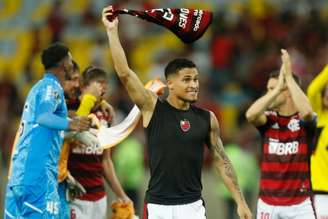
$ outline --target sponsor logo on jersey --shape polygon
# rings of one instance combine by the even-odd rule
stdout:
[[[299,143],[298,141],[286,142],[279,142],[279,140],[275,139],[270,139],[269,142],[269,154],[284,155],[290,155],[297,154],[299,150]]]
[[[91,146],[83,147],[77,147],[79,146],[72,148],[72,153],[77,154],[94,155],[101,155],[103,153],[103,149],[101,148]]]

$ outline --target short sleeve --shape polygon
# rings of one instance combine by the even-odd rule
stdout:
[[[264,114],[266,116],[267,120],[268,121],[264,124],[260,126],[255,127],[260,131],[258,132],[263,133],[277,121],[277,116],[276,112],[272,111],[265,111]]]

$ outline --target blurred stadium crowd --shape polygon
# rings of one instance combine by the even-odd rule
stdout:
[[[117,122],[127,114],[132,107],[132,103],[114,73],[108,49],[108,44],[101,20],[101,9],[108,4],[116,4],[121,8],[126,8],[144,10],[152,8],[183,7],[206,9],[214,11],[214,19],[207,33],[196,43],[189,45],[184,44],[168,30],[129,16],[120,16],[120,29],[125,49],[130,54],[129,61],[131,66],[144,82],[158,76],[163,78],[162,70],[168,61],[176,57],[187,57],[193,60],[198,66],[201,74],[200,97],[199,105],[212,110],[220,120],[223,140],[226,145],[237,145],[242,154],[248,153],[255,159],[260,145],[256,131],[245,122],[244,113],[251,101],[263,94],[267,77],[270,72],[280,67],[280,49],[285,48],[290,52],[294,72],[302,78],[302,86],[305,90],[309,83],[328,61],[327,50],[328,1],[324,0],[309,1],[305,0],[178,0],[122,0],[118,1],[80,0],[59,1],[55,0],[0,0],[0,7],[0,148],[1,174],[4,175],[8,166],[11,146],[18,124],[24,100],[28,91],[35,82],[41,78],[43,71],[40,59],[40,53],[50,42],[61,41],[70,47],[74,58],[80,66],[82,70],[91,64],[102,67],[110,74],[108,99],[117,112]],[[256,182],[257,167],[253,165],[243,174],[253,179],[241,179],[241,186],[253,193]],[[132,138],[137,139],[140,145],[145,145],[143,134],[139,130]],[[243,173],[243,165],[234,164],[236,170]],[[209,156],[206,160],[207,167],[210,167],[211,159]],[[3,186],[1,186],[0,195],[3,196]],[[222,194],[220,186],[216,189]],[[6,180],[1,179],[1,185]]]

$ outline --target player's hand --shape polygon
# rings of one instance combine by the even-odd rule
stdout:
[[[105,27],[110,30],[113,29],[117,28],[118,24],[118,20],[117,16],[114,12],[114,9],[112,5],[105,7],[102,12],[102,21]]]
[[[121,203],[132,203],[133,204],[132,200],[126,195],[120,197],[116,197],[118,198],[114,201],[116,202]]]
[[[115,116],[115,112],[114,109],[107,101],[103,100],[100,104],[100,108],[102,112],[105,116],[105,117],[109,118],[107,122],[109,122],[111,125],[113,121]]]
[[[69,129],[73,131],[79,131],[77,132],[85,131],[89,129],[91,125],[91,121],[90,118],[86,117],[76,117],[72,119],[69,124]]]
[[[102,96],[103,90],[102,86],[99,82],[95,81],[94,81],[89,84],[89,85],[84,88],[83,93],[86,94],[90,94],[96,97],[97,99],[97,100]]]
[[[68,110],[68,117],[71,118],[78,116],[76,115],[76,111],[72,110]]]
[[[252,219],[252,214],[250,210],[245,202],[241,203],[243,204],[238,204],[237,212],[240,218],[241,219]]]
[[[157,78],[155,79],[154,79],[146,83],[148,84],[145,85],[145,89],[146,88],[152,91],[153,92],[154,92],[159,96],[163,95],[165,90],[166,85],[158,78]]]
[[[282,57],[281,55],[283,66],[282,64],[283,68],[283,74],[284,74],[286,78],[291,77],[292,77],[292,73],[291,62],[290,57],[287,51],[288,50],[282,49],[281,48]]]
[[[85,188],[76,180],[75,179],[74,177],[69,174],[67,178],[66,179],[68,191],[68,200],[73,200],[78,197],[82,197],[86,192]]]
[[[286,89],[285,74],[284,72],[285,68],[284,63],[283,63],[280,69],[279,77],[278,78],[278,82],[276,87],[280,93],[282,91],[285,89]]]

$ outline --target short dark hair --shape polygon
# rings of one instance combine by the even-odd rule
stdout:
[[[194,64],[191,60],[184,58],[177,58],[169,62],[165,68],[165,78],[167,79],[170,75],[178,73],[181,69],[186,68],[196,68],[195,62]]]
[[[106,72],[102,69],[97,67],[91,66],[89,66],[83,71],[82,76],[82,81],[84,85],[88,85],[90,82],[99,78],[107,78],[107,76]]]
[[[49,69],[55,67],[57,67],[60,62],[65,58],[68,56],[69,51],[68,47],[67,47],[61,43],[57,43],[59,42],[50,45],[50,46],[43,50],[41,57],[41,60],[43,65],[45,69]]]
[[[269,74],[269,79],[273,78],[278,79],[279,77],[280,72],[278,71],[274,71]],[[299,86],[301,85],[301,82],[300,77],[293,73],[292,74],[292,75],[294,79]]]

